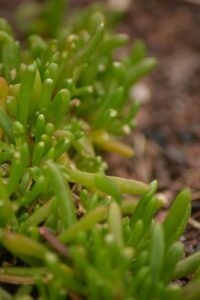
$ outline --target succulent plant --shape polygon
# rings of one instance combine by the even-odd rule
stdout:
[[[129,39],[126,35],[114,34],[107,28],[105,16],[101,12],[89,9],[63,29],[58,31],[64,1],[49,1],[49,6],[40,12],[45,24],[44,28],[52,30],[52,37],[43,37],[35,33],[28,36],[24,43],[17,42],[9,25],[4,19],[0,20],[0,173],[0,254],[1,258],[0,277],[0,299],[61,299],[139,299],[184,299],[189,300],[200,299],[199,277],[200,252],[184,259],[184,246],[180,239],[186,226],[190,213],[190,192],[186,189],[177,196],[163,223],[159,223],[153,218],[163,203],[156,194],[157,181],[148,184],[129,179],[106,175],[106,164],[99,154],[99,150],[111,151],[127,157],[133,154],[132,148],[121,141],[120,136],[128,133],[135,124],[134,120],[138,109],[138,101],[128,101],[132,85],[152,70],[157,62],[154,58],[147,58],[144,44],[140,41],[135,42],[128,55],[116,56],[116,49],[125,45]],[[195,276],[182,288],[175,280],[196,272]],[[18,286],[12,293],[11,285]],[[125,194],[131,195],[131,199],[126,199]]]

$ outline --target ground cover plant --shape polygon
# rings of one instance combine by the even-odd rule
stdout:
[[[184,259],[184,244],[179,240],[186,226],[190,213],[190,191],[186,189],[181,192],[174,201],[163,224],[158,223],[154,218],[162,203],[157,194],[157,181],[147,184],[133,180],[106,175],[106,164],[98,153],[101,149],[127,156],[132,156],[132,149],[120,141],[119,137],[130,132],[139,106],[138,101],[128,102],[130,90],[133,84],[152,70],[156,63],[155,59],[146,57],[146,51],[142,42],[135,42],[129,54],[116,59],[116,49],[125,45],[128,41],[128,36],[110,33],[106,19],[101,10],[89,9],[60,29],[60,20],[64,6],[64,1],[49,1],[39,12],[40,16],[25,28],[29,33],[26,41],[20,44],[15,38],[9,25],[4,19],[0,19],[0,56],[1,62],[0,77],[0,161],[1,165],[0,192],[0,256],[1,260],[0,275],[0,299],[7,299],[172,299],[200,299],[200,281],[199,276],[200,256],[198,252]],[[194,274],[184,287],[180,286],[178,279]]]

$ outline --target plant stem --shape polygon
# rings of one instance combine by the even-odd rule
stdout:
[[[105,220],[107,217],[110,206],[99,206],[91,211],[74,224],[61,234],[58,237],[61,242],[66,243],[72,240],[76,239],[77,235],[82,231],[86,231],[92,227],[96,224],[101,222]],[[130,212],[132,214],[136,206],[136,202],[134,201],[129,201],[129,203],[124,202],[123,204],[122,202],[122,213],[126,214]]]
[[[49,215],[51,211],[52,205],[54,199],[50,199],[49,201],[42,206],[34,213],[24,222],[22,226],[23,228],[27,228],[31,226],[35,226],[38,225],[44,221]]]
[[[76,221],[76,213],[71,191],[69,187],[68,183],[65,182],[62,174],[58,167],[55,163],[49,162],[47,164],[47,169],[50,176],[50,179],[55,192],[58,203],[61,209],[62,226],[65,229],[71,225]]]
[[[200,261],[200,251],[197,252],[179,262],[176,268],[172,277],[173,280],[183,277],[194,272],[199,267]]]
[[[15,255],[20,257],[23,256],[29,256],[43,260],[45,255],[48,251],[48,249],[44,246],[37,242],[21,234],[5,231],[7,230],[0,230],[0,243],[8,250]]]
[[[116,184],[120,192],[126,194],[133,194],[138,195],[143,194],[148,191],[149,188],[148,185],[139,181],[112,176],[107,176],[108,178]],[[64,168],[68,176],[69,174],[69,181],[71,182],[78,183],[85,186],[89,188],[96,188],[95,181],[95,176],[96,174],[77,170],[68,168]]]

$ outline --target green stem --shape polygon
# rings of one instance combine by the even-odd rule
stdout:
[[[95,224],[100,222],[104,220],[106,217],[108,209],[105,205],[105,207],[102,206],[95,209],[94,209],[81,219],[61,234],[59,236],[59,240],[62,242],[66,243],[70,241],[70,240],[74,240],[81,231],[85,231],[89,229],[95,225]]]
[[[21,84],[18,96],[17,97],[18,109],[17,113],[18,117],[18,121],[19,121],[24,125],[25,131],[28,118],[30,105],[31,95],[31,94],[33,90],[34,82],[36,71],[35,66],[33,65],[29,65],[23,72],[21,80]]]
[[[179,262],[176,268],[172,277],[173,280],[183,277],[196,271],[198,268],[200,264],[200,251],[199,251],[195,253],[186,258]]]
[[[58,237],[61,242],[66,243],[72,240],[76,239],[77,235],[82,231],[86,231],[93,227],[96,224],[105,220],[107,217],[110,206],[99,206],[91,211],[70,227],[62,233]],[[122,213],[126,215],[128,214],[132,214],[136,206],[136,202],[134,201],[126,201],[122,203]]]
[[[96,31],[94,34],[86,44],[82,47],[80,51],[73,56],[69,62],[68,67],[68,72],[72,71],[73,70],[75,66],[82,64],[89,59],[95,50],[99,45],[102,40],[104,33],[105,27],[104,23],[101,23],[97,26]]]
[[[148,191],[149,188],[148,185],[139,181],[112,176],[107,176],[110,180],[114,182],[114,183],[118,188],[121,193],[128,194],[133,194],[137,195],[143,194]],[[93,188],[96,189],[95,180],[95,178],[96,174],[92,173],[85,172],[73,169],[67,168],[65,170],[67,174],[68,176],[69,174],[69,181],[71,182],[80,184],[89,188]]]
[[[94,144],[95,144],[101,149],[115,153],[116,153],[124,157],[132,157],[134,154],[133,148],[120,141],[113,138],[107,131],[103,130],[96,130],[91,133],[91,138]]]
[[[10,171],[10,176],[8,181],[7,186],[8,195],[12,195],[12,194],[16,188],[19,183],[19,182],[22,177],[25,170],[29,162],[29,148],[27,143],[23,143],[25,144],[22,144],[19,152],[16,152],[14,157],[12,163]]]
[[[134,66],[134,67],[130,69],[126,76],[126,81],[128,84],[129,85],[133,85],[133,84],[144,76],[151,72],[155,67],[157,63],[157,60],[154,58],[145,58],[145,59],[135,65]]]
[[[13,209],[12,204],[8,196],[6,189],[4,185],[1,176],[0,179],[0,193],[1,197],[0,208],[0,226],[5,226],[9,224],[12,225],[17,225],[17,220],[14,213]]]
[[[49,201],[42,206],[35,212],[22,224],[22,228],[25,229],[31,226],[36,226],[38,225],[47,219],[48,216],[50,215],[53,201],[53,199],[50,199]]]
[[[12,122],[9,117],[4,110],[0,107],[0,128],[2,128],[5,134],[10,140],[11,141],[15,140],[14,139],[13,134],[13,126]]]
[[[122,217],[122,213],[118,204],[114,202],[110,206],[108,220],[109,229],[110,233],[114,236],[116,244],[117,244],[120,249],[123,247],[123,232]]]
[[[48,161],[47,166],[47,171],[50,176],[51,183],[54,188],[56,199],[57,197],[58,204],[60,207],[61,216],[62,220],[62,225],[64,229],[68,228],[71,225],[76,222],[76,215],[74,203],[72,196],[71,190],[70,189],[68,183],[65,182],[63,174],[61,172],[56,164]]]
[[[40,112],[44,114],[46,117],[49,112],[49,108],[51,99],[51,95],[53,90],[54,83],[52,79],[48,78],[44,81],[42,88],[41,95],[39,103],[39,108]]]
[[[48,249],[44,246],[37,242],[21,234],[5,231],[7,230],[0,230],[0,243],[8,250],[15,255],[19,257],[26,256],[34,257],[35,258],[41,259],[43,260],[45,255],[48,251]]]

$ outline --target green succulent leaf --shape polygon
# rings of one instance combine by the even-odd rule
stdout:
[[[166,244],[169,246],[172,243],[180,238],[184,231],[188,221],[190,215],[191,209],[191,202],[190,204],[191,199],[191,195],[190,191],[186,189],[179,193],[179,194],[174,201],[165,220],[164,221],[163,225],[164,229],[165,237]]]

